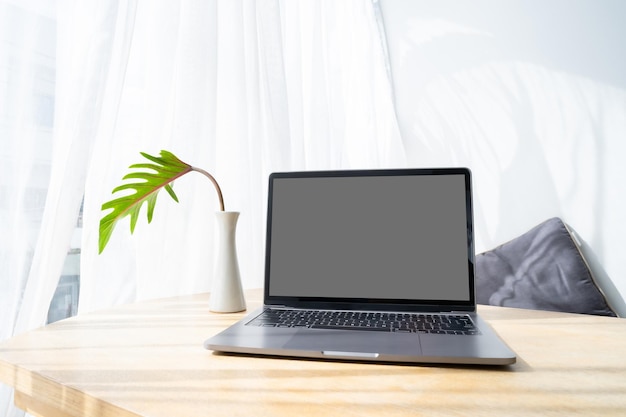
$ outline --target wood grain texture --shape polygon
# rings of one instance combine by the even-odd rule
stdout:
[[[247,357],[214,354],[201,346],[204,340],[242,317],[245,313],[222,315],[209,312],[207,293],[138,303],[71,318],[18,336],[0,344],[0,381],[16,388],[16,405],[34,414],[46,417],[86,416],[141,416],[160,417],[208,415],[215,416],[317,416],[321,415],[374,416],[468,416],[585,415],[626,416],[626,320],[622,319],[482,306],[478,310],[518,355],[518,364],[506,367],[409,366]],[[247,291],[249,310],[261,305],[261,291]]]

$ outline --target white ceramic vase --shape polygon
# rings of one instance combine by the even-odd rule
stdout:
[[[217,233],[217,253],[215,261],[215,267],[212,281],[209,305],[210,310],[214,312],[225,313],[229,313],[238,312],[246,310],[246,306],[241,281],[238,263],[236,244],[236,227],[239,215],[239,212],[232,212],[220,211],[215,213],[216,217]]]

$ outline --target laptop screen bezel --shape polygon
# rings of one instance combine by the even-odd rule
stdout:
[[[423,311],[427,312],[442,311],[455,311],[472,312],[476,310],[475,293],[475,282],[474,263],[475,265],[472,195],[471,172],[468,168],[461,167],[453,168],[418,168],[396,169],[352,170],[307,171],[275,172],[269,175],[265,261],[264,302],[265,306],[281,306],[295,308],[308,308],[338,310],[392,311]],[[467,224],[467,259],[469,300],[436,300],[398,299],[394,300],[370,298],[308,297],[270,295],[270,288],[271,250],[274,181],[278,179],[289,178],[365,177],[370,176],[414,176],[417,175],[423,176],[442,175],[463,175],[465,184],[465,204]]]

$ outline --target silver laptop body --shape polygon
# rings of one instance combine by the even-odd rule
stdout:
[[[205,342],[205,348],[219,352],[345,360],[392,362],[503,365],[515,363],[515,355],[476,313],[474,289],[474,249],[471,174],[467,168],[439,168],[435,169],[349,170],[272,173],[269,178],[264,298],[264,306]]]

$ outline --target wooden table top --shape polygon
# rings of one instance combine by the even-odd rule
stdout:
[[[483,306],[479,306],[479,312],[518,355],[518,363],[505,367],[415,366],[248,357],[213,354],[203,348],[203,341],[243,316],[239,314],[222,315],[208,312],[208,293],[136,303],[71,318],[18,336],[0,344],[0,381],[16,388],[15,401],[18,406],[34,414],[49,417],[72,416],[149,416],[153,417],[194,416],[418,416],[422,415],[461,416],[573,415],[626,416],[626,320],[622,319]],[[261,304],[261,291],[247,291],[249,311]]]

